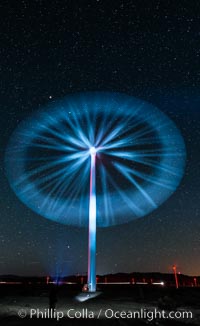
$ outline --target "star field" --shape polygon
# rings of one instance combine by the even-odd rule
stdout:
[[[108,91],[121,92],[149,102],[156,106],[174,121],[181,132],[186,145],[187,157],[185,174],[177,191],[161,206],[145,218],[123,225],[97,230],[97,274],[136,271],[155,271],[168,272],[172,270],[172,265],[176,264],[181,272],[187,274],[200,274],[199,252],[200,246],[200,193],[199,188],[200,154],[200,128],[199,124],[200,112],[199,106],[200,100],[200,4],[196,1],[146,1],[116,1],[112,4],[105,0],[89,1],[21,1],[3,1],[0,5],[1,20],[0,79],[1,112],[0,127],[1,156],[0,177],[1,182],[0,207],[0,274],[38,275],[83,273],[87,272],[87,230],[61,225],[44,219],[22,204],[11,190],[5,175],[4,162],[5,149],[10,135],[20,122],[36,110],[70,93],[86,91]]]

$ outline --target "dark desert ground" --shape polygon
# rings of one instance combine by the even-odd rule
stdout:
[[[56,311],[62,311],[65,316],[58,321],[54,318],[43,317],[38,318],[34,317],[30,318],[30,309],[38,309],[44,312],[49,308],[49,301],[50,285],[34,285],[30,284],[22,285],[1,285],[0,294],[0,323],[2,326],[7,325],[63,325],[91,324],[102,325],[155,325],[163,326],[168,325],[176,326],[187,325],[200,325],[200,287],[188,287],[176,289],[175,287],[170,287],[134,285],[127,284],[121,285],[117,284],[113,285],[99,285],[100,296],[93,299],[88,300],[84,302],[78,302],[75,297],[81,293],[81,285],[74,284],[62,285],[57,288],[57,296]],[[179,318],[167,320],[156,318],[150,321],[148,318],[135,319],[127,318],[106,318],[104,312],[109,309],[116,311],[138,311],[142,309],[146,311],[160,310],[171,311],[191,311],[193,316],[188,319],[183,319]],[[73,309],[70,315],[72,317],[78,311],[78,318],[70,318],[66,316],[69,309]],[[26,317],[21,318],[17,315],[21,309],[27,313]],[[94,318],[89,318],[85,315],[90,312],[94,313]],[[101,315],[98,319],[100,308],[102,311]]]

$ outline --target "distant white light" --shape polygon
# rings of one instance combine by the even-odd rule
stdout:
[[[98,150],[94,147],[91,147],[89,151],[90,151],[90,155],[95,155],[97,151]]]
[[[151,284],[155,285],[159,285],[164,286],[166,284],[162,281],[160,282],[154,282]]]

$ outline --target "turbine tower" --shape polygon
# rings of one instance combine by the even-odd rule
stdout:
[[[91,292],[95,292],[96,290],[96,174],[95,170],[96,166],[96,153],[97,151],[95,147],[91,147],[90,150],[90,157],[91,161],[90,170],[90,186],[89,207],[89,219],[88,240],[88,291]]]

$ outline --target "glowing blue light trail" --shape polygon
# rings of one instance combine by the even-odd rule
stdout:
[[[129,96],[117,93],[94,92],[90,93],[75,94],[53,104],[47,108],[36,113],[32,117],[21,123],[11,137],[6,153],[6,168],[9,181],[17,196],[28,206],[42,216],[66,224],[88,226],[89,197],[88,184],[90,169],[90,161],[92,152],[97,148],[96,158],[97,206],[96,212],[97,218],[97,226],[103,227],[127,222],[147,214],[164,202],[174,191],[182,178],[185,162],[185,146],[180,133],[172,121],[157,109],[149,104]]]

